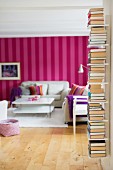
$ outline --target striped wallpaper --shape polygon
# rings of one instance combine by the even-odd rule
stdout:
[[[17,81],[18,80],[0,80],[0,100],[5,99],[9,99],[10,92],[12,87],[17,86],[23,81],[32,80],[66,80],[70,82],[70,87],[72,82],[77,84],[84,85],[85,85],[87,81],[87,71],[85,70],[84,74],[78,74],[78,69],[80,64],[87,65],[87,45],[88,37],[83,36],[85,37],[79,36],[81,37],[77,37],[71,36],[73,37],[47,37],[25,38],[1,38],[0,41],[0,62],[20,62],[21,70],[21,80]]]

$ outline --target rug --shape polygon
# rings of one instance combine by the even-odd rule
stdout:
[[[62,109],[55,108],[53,112],[51,113],[51,117],[48,117],[47,114],[43,113],[39,114],[40,113],[34,114],[26,113],[22,114],[24,113],[19,113],[17,114],[13,113],[13,109],[15,108],[9,108],[8,111],[8,119],[12,118],[15,119],[19,120],[19,126],[22,127],[68,127],[68,125],[64,123],[64,114]]]

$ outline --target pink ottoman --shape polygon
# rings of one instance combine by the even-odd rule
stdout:
[[[11,136],[15,135],[20,134],[19,121],[15,119],[8,119],[0,121],[0,134],[4,136]]]

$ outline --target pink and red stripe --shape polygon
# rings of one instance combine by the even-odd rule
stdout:
[[[21,80],[18,81],[14,80],[0,80],[0,92],[1,90],[0,100],[5,99],[9,99],[10,92],[12,87],[14,86],[18,86],[22,81],[33,80],[66,80],[70,82],[70,87],[72,83],[75,83],[81,85],[85,85],[87,82],[87,71],[86,69],[84,74],[78,74],[78,69],[80,64],[87,65],[87,52],[88,54],[87,45],[88,37],[82,36],[78,37],[71,36],[73,37],[47,37],[25,38],[1,38],[0,41],[0,62],[20,62],[21,66]]]

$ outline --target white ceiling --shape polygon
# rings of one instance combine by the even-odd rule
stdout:
[[[87,16],[88,10],[92,7],[102,7],[103,5],[103,1],[101,0],[70,0],[56,0],[58,1],[52,0],[4,0],[0,0],[0,37],[23,37],[44,36],[57,36],[84,35],[88,35],[87,22]]]

